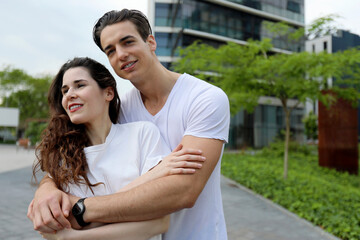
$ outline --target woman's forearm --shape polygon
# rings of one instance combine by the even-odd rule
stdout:
[[[147,221],[137,222],[130,222],[109,224],[94,228],[85,230],[78,230],[72,233],[70,237],[64,239],[91,240],[101,240],[105,239],[110,240],[114,239],[145,240],[162,233],[166,232],[169,226],[169,216],[161,218]]]

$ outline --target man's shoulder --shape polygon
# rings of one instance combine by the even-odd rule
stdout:
[[[210,83],[195,76],[194,76],[185,73],[182,75],[184,84],[187,88],[190,88],[196,91],[204,92],[205,91],[213,92],[224,93],[222,89]]]
[[[138,90],[134,87],[132,88],[120,96],[121,103],[124,103],[129,102],[135,98],[136,98],[138,94]]]
[[[184,94],[188,94],[188,99],[193,99],[190,101],[213,101],[217,102],[219,101],[223,103],[224,102],[228,101],[228,98],[225,92],[220,88],[214,85],[196,77],[188,74],[184,74],[183,77],[182,81],[181,92]]]

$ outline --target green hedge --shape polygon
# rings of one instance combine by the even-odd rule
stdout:
[[[283,145],[280,143],[276,143],[254,155],[244,153],[242,154],[224,154],[222,162],[222,173],[226,176],[249,188],[267,198],[281,205],[289,210],[321,227],[332,234],[345,240],[360,239],[360,177],[339,172],[318,166],[317,151],[315,147],[302,146],[292,143],[290,147],[289,167],[288,180],[283,180]]]

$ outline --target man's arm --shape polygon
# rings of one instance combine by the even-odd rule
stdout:
[[[38,189],[35,194],[34,200],[30,204],[28,210],[28,218],[34,223],[34,229],[46,233],[51,233],[55,231],[61,230],[65,227],[70,227],[70,222],[73,228],[79,228],[74,218],[68,215],[72,207],[80,197],[68,195],[63,192],[58,190],[52,179],[47,176],[42,180]],[[183,149],[181,143],[172,153],[164,158],[161,163],[145,174],[136,179],[128,185],[118,191],[124,192],[146,182],[158,178],[169,175],[178,174],[193,174],[198,169],[202,167],[202,162],[205,160],[200,150],[190,149]]]
[[[204,188],[207,181],[219,160],[224,142],[216,139],[201,138],[192,136],[185,136],[182,140],[183,148],[201,149],[206,160],[203,164],[202,168],[191,175],[172,175],[157,179],[134,188],[128,191],[105,196],[94,197],[85,199],[86,210],[84,216],[85,222],[99,222],[112,223],[117,222],[146,220],[161,217],[184,208],[191,208],[195,203],[198,197]]]

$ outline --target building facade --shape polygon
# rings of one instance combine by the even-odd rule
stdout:
[[[332,34],[306,41],[305,46],[306,51],[310,52],[317,53],[324,51],[331,53],[344,50],[355,47],[360,47],[360,36],[344,30],[338,30],[336,33]],[[312,111],[318,115],[318,103],[306,103],[306,113]],[[327,81],[328,86],[332,86],[336,83],[336,79],[330,78]],[[358,126],[360,126],[360,107],[358,109]],[[358,138],[360,142],[360,127],[358,129]]]
[[[157,49],[156,53],[160,61],[165,67],[170,68],[172,63],[178,58],[177,48],[188,46],[197,40],[216,47],[229,41],[244,45],[248,39],[259,40],[266,38],[271,38],[274,46],[273,52],[286,53],[304,51],[304,42],[291,43],[287,42],[266,30],[266,23],[286,22],[293,29],[304,27],[304,0],[234,0],[230,1],[220,0],[151,0],[149,7],[149,13],[157,42]],[[259,105],[252,114],[242,111],[232,117],[230,131],[229,148],[240,148],[246,146],[256,147],[256,148],[265,146],[275,138],[285,126],[284,115],[280,102],[270,97],[265,97],[260,99]],[[291,128],[296,138],[302,140],[303,130],[303,125],[301,121],[303,114],[303,107],[298,107],[291,116]]]

